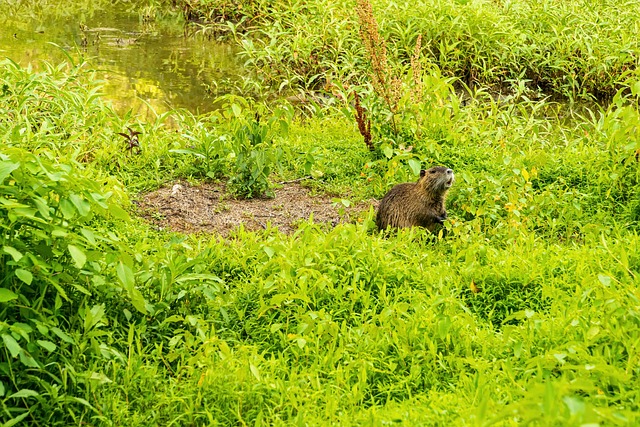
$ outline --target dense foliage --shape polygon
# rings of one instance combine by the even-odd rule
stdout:
[[[392,55],[400,59],[398,67],[408,67],[418,40],[422,39],[420,52],[446,76],[456,77],[470,88],[489,86],[498,91],[506,91],[523,81],[533,96],[552,94],[572,99],[611,98],[630,75],[637,75],[639,43],[637,37],[640,6],[637,2],[612,1],[604,2],[547,0],[543,1],[459,1],[437,0],[403,1],[373,0],[373,9],[380,22],[380,31]],[[233,35],[242,45],[242,54],[251,66],[256,68],[261,81],[278,89],[303,87],[316,89],[339,82],[362,82],[366,60],[359,34],[361,23],[354,11],[370,1],[335,2],[326,0],[312,1],[216,0],[203,2],[177,0],[186,17],[197,21],[201,33]]]
[[[120,116],[106,103],[86,66],[69,63],[34,71],[7,60],[0,64],[0,304],[0,420],[7,425],[325,425],[637,425],[640,420],[640,189],[638,84],[631,80],[608,103],[577,111],[552,102],[531,100],[523,86],[498,101],[481,93],[463,101],[443,64],[400,67],[404,58],[388,21],[379,30],[389,41],[388,66],[398,79],[398,104],[389,104],[367,71],[359,87],[363,107],[372,122],[374,152],[363,144],[347,89],[344,98],[309,104],[295,115],[290,107],[226,97],[218,111],[201,117],[177,110],[146,121],[131,114]],[[211,235],[181,235],[157,230],[138,218],[133,202],[139,193],[179,179],[228,179],[241,197],[268,192],[275,181],[313,175],[308,184],[318,191],[356,202],[381,197],[396,182],[414,180],[419,168],[444,163],[456,171],[445,238],[410,229],[383,238],[373,228],[371,209],[356,222],[329,228],[309,221],[290,237],[270,228],[256,234],[239,229],[227,240]],[[442,2],[433,4],[452,11],[420,23],[438,25],[473,11],[480,27],[508,25],[490,2]],[[514,75],[521,73],[518,46],[482,50],[514,55],[515,61],[502,64]],[[543,4],[551,17],[581,7],[581,2],[565,2],[561,8]],[[589,13],[561,34],[578,34],[595,19]],[[534,3],[513,1],[511,16],[526,17]],[[396,24],[416,22],[408,7],[392,15]],[[363,42],[346,38],[345,56],[352,47],[368,58]],[[579,64],[556,48],[547,54],[550,60]],[[354,28],[326,25],[326,30],[357,38]],[[307,9],[333,13],[332,7],[320,2],[305,2]],[[370,68],[332,62],[343,71],[357,73]],[[483,37],[471,31],[466,49],[479,46]],[[562,72],[549,79],[559,88],[566,83]],[[520,37],[514,25],[504,40]],[[604,33],[597,43],[618,43]],[[604,32],[613,15],[602,14]],[[459,58],[476,61],[468,49]],[[276,47],[286,38],[284,33],[273,39]],[[416,46],[411,38],[406,59]],[[611,61],[623,65],[626,55]]]

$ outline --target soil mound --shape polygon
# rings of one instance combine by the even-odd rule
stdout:
[[[153,192],[143,195],[137,203],[142,216],[159,227],[185,233],[202,232],[217,232],[225,237],[242,223],[247,230],[258,230],[266,228],[269,223],[284,233],[290,234],[296,230],[298,222],[309,219],[312,215],[315,223],[326,223],[334,226],[340,222],[347,222],[357,217],[357,213],[368,210],[368,203],[342,210],[336,207],[330,196],[311,196],[308,189],[297,183],[288,183],[274,190],[275,198],[235,199],[226,192],[225,185],[221,183],[205,183],[195,187],[185,182],[179,182],[161,188]]]

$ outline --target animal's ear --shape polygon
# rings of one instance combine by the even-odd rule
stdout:
[[[424,169],[420,171],[420,177],[424,177],[426,173],[426,169],[425,171]]]

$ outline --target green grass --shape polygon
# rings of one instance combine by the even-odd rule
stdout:
[[[146,122],[139,117],[114,113],[84,67],[64,64],[34,72],[5,60],[0,71],[0,223],[0,420],[7,425],[340,425],[558,425],[635,425],[639,423],[640,261],[640,168],[636,158],[638,115],[636,93],[621,93],[607,106],[596,105],[580,114],[564,105],[530,100],[521,92],[499,102],[480,96],[464,104],[454,95],[453,82],[430,68],[422,77],[428,103],[405,103],[399,127],[412,150],[389,144],[376,153],[368,150],[347,107],[308,106],[305,112],[227,97],[227,107],[202,117],[176,110]],[[269,182],[313,176],[307,183],[316,192],[356,202],[382,197],[394,183],[416,179],[414,165],[447,164],[457,175],[448,200],[449,219],[444,239],[416,229],[382,237],[374,230],[372,210],[361,222],[328,228],[308,221],[291,237],[270,228],[261,232],[236,231],[228,240],[210,234],[181,235],[157,230],[137,217],[131,199],[174,180],[226,179],[262,168],[259,158],[238,163],[238,152],[249,142],[278,154],[270,165]],[[140,131],[141,153],[129,152],[121,135],[129,127]],[[497,5],[471,1],[458,7],[478,12]],[[486,14],[476,22],[491,23]]]
[[[534,97],[542,93],[570,99],[610,99],[636,71],[639,48],[637,40],[639,5],[635,2],[615,1],[595,3],[586,1],[458,1],[426,0],[410,2],[384,0],[372,1],[374,14],[392,57],[397,58],[396,67],[407,67],[414,51],[418,36],[422,37],[421,55],[430,63],[440,68],[445,76],[458,78],[470,88],[490,86],[494,91],[509,92],[523,82]],[[329,1],[299,2],[244,1],[232,2],[218,0],[199,3],[180,1],[180,6],[189,11],[189,17],[204,20],[205,24],[199,24],[200,31],[236,39],[242,46],[242,54],[257,73],[261,82],[275,90],[305,88],[318,89],[336,82],[361,83],[367,72],[367,60],[358,33],[359,23],[355,12],[356,2],[337,3]]]

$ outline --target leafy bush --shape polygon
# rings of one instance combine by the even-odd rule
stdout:
[[[186,148],[169,150],[173,153],[194,155],[197,161],[191,165],[197,171],[202,170],[201,175],[211,178],[229,177],[228,183],[230,191],[237,196],[243,198],[259,197],[270,193],[271,184],[268,177],[276,169],[281,169],[282,148],[276,146],[274,139],[286,135],[292,116],[292,110],[285,107],[278,107],[272,112],[264,108],[253,106],[245,99],[234,96],[220,98],[220,110],[211,114],[207,124],[194,120],[192,125],[185,129],[185,139],[190,145]],[[263,114],[270,117],[263,119]]]
[[[274,169],[280,167],[282,154],[282,149],[274,145],[274,138],[280,135],[286,135],[288,124],[291,119],[291,111],[284,109],[278,109],[271,118],[264,119],[258,110],[251,118],[247,110],[248,105],[237,102],[238,98],[230,98],[229,103],[222,116],[230,123],[230,138],[234,154],[234,171],[229,183],[231,191],[240,197],[248,198],[270,194],[270,187],[269,176]]]
[[[120,359],[124,357],[114,344],[106,328],[117,320],[116,306],[121,310],[133,306],[141,312],[146,312],[144,299],[134,283],[131,259],[121,250],[118,236],[107,228],[106,218],[128,221],[128,215],[120,206],[124,200],[123,195],[103,190],[108,181],[86,174],[75,164],[56,164],[42,154],[38,156],[18,148],[5,148],[0,153],[0,244],[2,260],[0,264],[0,298],[2,305],[0,368],[4,379],[0,385],[5,419],[13,424],[23,420],[42,422],[75,413],[74,422],[80,422],[94,407],[81,397],[87,383],[100,379],[102,375],[88,370],[88,362],[95,359]]]
[[[221,135],[216,131],[215,125],[219,116],[212,116],[209,121],[199,121],[192,117],[193,124],[183,131],[186,142],[188,144],[187,148],[174,149],[168,150],[172,153],[185,154],[195,156],[195,161],[189,165],[189,172],[193,171],[196,176],[201,176],[213,179],[222,177],[227,170],[228,162],[228,157],[232,150],[227,135]]]

